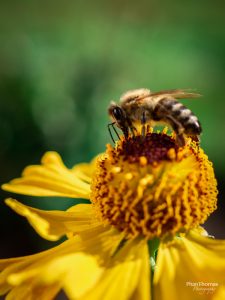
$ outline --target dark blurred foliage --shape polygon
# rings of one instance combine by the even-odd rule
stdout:
[[[200,100],[185,100],[184,103],[195,112],[203,125],[202,146],[214,164],[220,190],[219,209],[209,220],[206,226],[210,233],[216,236],[225,238],[223,229],[225,224],[224,215],[225,141],[224,135],[225,125],[225,90],[224,86],[225,72],[225,2],[221,1],[128,1],[97,1],[12,1],[0,1],[0,138],[1,142],[0,153],[1,172],[0,177],[1,184],[19,176],[26,165],[39,163],[41,157],[46,150],[56,150],[61,154],[67,166],[84,161],[88,161],[95,155],[105,149],[105,144],[110,141],[106,126],[108,122],[107,109],[110,100],[116,99],[127,89],[145,87],[155,90],[177,88],[192,88],[204,95]],[[1,223],[0,227],[1,241],[1,257],[30,254],[49,247],[55,243],[45,242],[36,235],[24,219],[18,216],[4,205],[3,201],[10,193],[1,192]],[[57,198],[44,199],[13,195],[24,203],[45,209],[65,209],[76,201]]]

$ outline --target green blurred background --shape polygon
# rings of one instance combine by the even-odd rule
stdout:
[[[120,94],[129,89],[147,87],[154,91],[175,88],[191,88],[204,95],[200,100],[183,100],[185,104],[198,115],[203,127],[202,146],[214,164],[220,190],[219,211],[213,214],[206,226],[209,231],[217,237],[225,237],[223,229],[225,225],[224,210],[225,147],[224,131],[225,127],[225,9],[225,1],[119,1],[45,1],[0,1],[0,141],[0,162],[1,166],[0,179],[2,183],[19,176],[26,165],[38,163],[46,150],[55,150],[61,154],[67,166],[89,160],[98,153],[104,151],[106,143],[111,142],[106,127],[108,122],[107,109],[110,100],[119,98]],[[1,239],[0,256],[5,257],[30,254],[55,244],[45,242],[34,232],[23,218],[18,216],[4,205],[3,201],[10,193],[1,192],[1,222],[0,229]],[[65,209],[76,202],[72,199],[52,198],[48,199],[34,198],[12,195],[25,203],[45,209]]]

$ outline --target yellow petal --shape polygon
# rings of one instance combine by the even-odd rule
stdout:
[[[55,152],[48,152],[43,156],[41,165],[34,165],[26,167],[23,172],[22,177],[13,180],[7,184],[3,184],[2,188],[7,191],[8,191],[20,194],[35,196],[56,196],[61,197],[82,198],[89,199],[90,188],[90,184],[77,177],[75,173],[71,170],[67,169],[63,163],[61,157]]]
[[[153,279],[154,281],[154,288],[153,286],[154,298],[157,299],[163,300],[170,299],[177,300],[180,293],[176,294],[176,283],[174,274],[175,274],[176,265],[173,261],[172,256],[169,249],[167,248],[163,248],[162,245],[159,249],[157,257],[157,262],[155,271]]]
[[[67,241],[58,246],[46,251],[45,251],[32,255],[21,257],[6,259],[0,259],[0,270],[2,271],[0,274],[0,295],[7,293],[11,289],[13,285],[23,285],[25,280],[26,279],[34,276],[37,272],[37,268],[48,263],[52,259],[58,256],[77,251],[81,248],[80,241],[78,237],[77,237],[70,241]],[[16,275],[21,274],[21,277]]]
[[[62,287],[58,284],[50,285],[46,286],[46,285],[41,286],[40,284],[36,286],[34,281],[32,281],[19,286],[18,286],[12,289],[7,295],[5,299],[8,300],[35,300],[39,299],[44,300],[48,300],[55,299],[55,297],[58,293]]]
[[[89,289],[93,288],[103,272],[103,268],[99,266],[93,256],[82,254],[84,253],[78,253],[72,254],[56,260],[50,264],[47,269],[45,269],[40,279],[44,281],[48,284],[57,280],[61,282],[64,289],[69,299],[76,299],[86,293]],[[57,275],[55,279],[52,275],[52,270],[55,270]]]
[[[131,299],[132,296],[139,295],[142,297],[132,299],[150,299],[150,289],[149,284],[150,280],[149,273],[146,269],[146,265],[148,262],[148,253],[147,244],[143,241],[134,240],[127,243],[113,258],[111,262],[95,287],[82,298],[82,300],[86,300],[91,299],[93,300],[110,299],[124,300]],[[143,290],[139,291],[142,286]]]
[[[213,296],[212,300],[224,300],[225,298],[225,286],[222,286],[218,287],[218,288]]]
[[[154,291],[155,299],[167,300],[172,299],[176,300],[181,299],[188,300],[190,299],[197,300],[213,299],[219,288],[223,288],[225,285],[225,241],[215,240],[209,237],[203,236],[193,230],[190,234],[185,237],[179,238],[175,238],[173,242],[161,245],[159,249],[157,261],[157,267],[154,276]]]
[[[46,289],[48,286],[53,288],[52,293],[60,285],[65,291],[71,299],[75,298],[91,289],[103,270],[98,267],[106,265],[117,248],[123,236],[113,229],[109,227],[97,226],[78,235],[49,250],[33,255],[17,258],[0,260],[0,269],[2,269],[0,276],[0,294],[5,294],[11,290],[12,295],[16,295],[14,289],[21,290],[21,294],[24,292],[23,287],[28,286],[30,290],[28,296],[23,299],[33,299],[30,295],[34,295],[37,290],[44,295],[47,293]],[[74,285],[74,277],[79,276],[79,285],[76,289],[71,286]],[[90,266],[90,273],[88,276],[88,266]]]
[[[12,285],[19,285],[29,279],[34,278],[35,279],[31,281],[34,289],[36,285],[40,287],[45,286],[51,286],[57,283],[62,287],[63,287],[70,299],[76,299],[85,293],[95,285],[99,278],[102,273],[103,269],[99,266],[94,256],[88,255],[81,252],[78,252],[54,258],[48,263],[44,265],[40,268],[35,268],[29,271],[12,275],[8,277],[8,282]]]
[[[21,278],[20,283],[23,284],[23,280],[29,278],[32,274],[34,275],[38,267],[40,267],[55,257],[57,257],[78,251],[80,251],[83,247],[80,238],[78,236],[74,237],[74,238],[64,242],[58,246],[57,246],[46,251],[41,252],[36,254],[22,257],[6,259],[0,259],[0,270],[3,270],[0,274],[0,296],[6,293],[12,288],[12,284],[8,281],[10,277],[15,274],[21,274]]]
[[[148,251],[147,244],[143,245],[142,253],[140,253],[140,254],[142,258],[142,268],[140,274],[138,283],[137,287],[132,296],[131,300],[151,300],[151,290],[150,281],[151,283],[150,265],[149,261],[150,261],[149,253]]]
[[[6,199],[5,201],[7,205],[17,213],[27,218],[27,219],[30,224],[36,231],[39,235],[46,239],[53,241],[57,240],[64,235],[71,233],[73,234],[81,232],[99,224],[94,218],[91,204],[80,204],[76,205],[69,211],[46,211],[30,207],[23,204],[14,199]]]
[[[75,175],[78,178],[86,182],[90,183],[91,181],[91,179],[95,171],[96,167],[96,162],[99,156],[98,154],[90,163],[83,163],[75,165],[72,169],[72,171]]]

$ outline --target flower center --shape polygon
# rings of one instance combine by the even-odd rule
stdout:
[[[148,133],[144,138],[140,135],[128,139],[119,141],[114,149],[108,144],[106,153],[99,157],[97,164],[97,170],[91,186],[91,199],[98,217],[104,222],[109,223],[125,233],[128,237],[133,237],[141,235],[149,239],[156,237],[162,237],[168,234],[173,234],[193,228],[205,222],[210,213],[216,209],[217,195],[217,185],[212,165],[208,158],[195,142],[187,138],[187,144],[182,148],[178,148],[173,137],[169,136],[165,133]]]

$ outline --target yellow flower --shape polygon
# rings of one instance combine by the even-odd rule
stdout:
[[[57,196],[90,199],[90,204],[78,204],[65,211],[45,211],[26,206],[13,199],[7,199],[6,204],[19,214],[25,217],[37,232],[44,238],[54,241],[65,235],[69,238],[52,249],[30,256],[0,260],[0,294],[7,294],[7,299],[53,299],[62,288],[69,299],[145,300],[152,299],[158,300],[199,299],[224,299],[225,289],[225,241],[218,241],[209,236],[200,226],[216,208],[217,194],[217,186],[212,165],[203,151],[196,143],[188,139],[184,148],[178,148],[173,137],[166,134],[166,130],[162,133],[148,133],[145,138],[138,135],[127,140],[121,139],[114,148],[108,145],[105,153],[100,155],[89,164],[80,164],[68,170],[57,153],[49,152],[44,155],[41,166],[27,166],[21,177],[3,185],[3,189],[20,194],[36,196]]]

